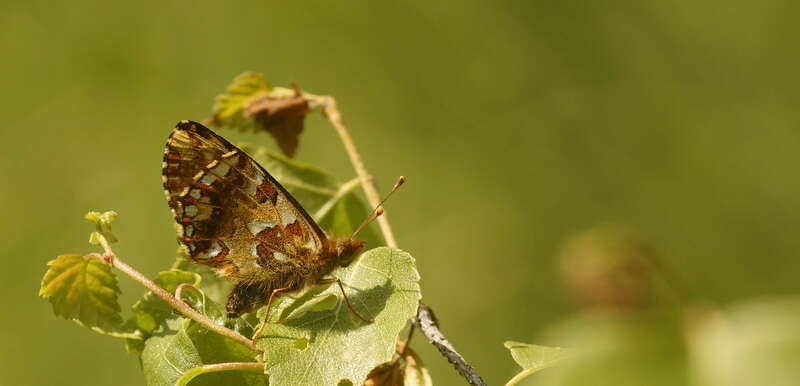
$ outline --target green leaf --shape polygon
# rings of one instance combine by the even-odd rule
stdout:
[[[138,329],[148,334],[152,333],[156,328],[172,316],[172,307],[159,297],[150,291],[147,291],[132,307],[133,314],[132,323]],[[200,276],[196,273],[173,269],[172,270],[159,272],[154,282],[168,292],[174,293],[177,288],[180,284],[186,284],[197,285],[200,281]]]
[[[244,129],[252,128],[254,124],[253,120],[249,117],[245,116],[245,110],[249,101],[256,97],[264,95],[273,89],[266,81],[263,74],[252,72],[246,72],[237,76],[224,92],[215,98],[212,121],[217,126]]]
[[[132,332],[123,329],[118,300],[119,290],[116,277],[109,266],[99,259],[75,254],[60,255],[54,260],[48,262],[48,270],[43,278],[39,292],[39,296],[47,299],[52,303],[54,314],[75,321],[98,332],[120,337],[137,338]]]
[[[278,324],[271,322],[265,326],[263,335],[257,346],[264,350],[270,382],[275,385],[315,384],[336,385],[345,379],[355,385],[362,385],[371,370],[393,358],[398,335],[409,319],[415,314],[420,297],[419,278],[413,257],[406,252],[386,247],[380,247],[366,252],[355,262],[348,267],[336,271],[332,274],[342,280],[351,303],[358,312],[375,321],[367,323],[359,319],[347,306],[343,300],[338,285],[331,285],[318,296],[325,297],[331,294],[340,299],[335,307],[319,307],[289,318]]]
[[[204,374],[210,374],[225,371],[244,371],[255,372],[261,375],[259,379],[254,379],[252,384],[261,385],[267,385],[266,377],[263,373],[264,365],[259,362],[251,362],[247,363],[243,362],[234,362],[232,363],[226,363],[207,365],[193,368],[183,373],[183,375],[176,381],[176,385],[184,386],[197,377]],[[196,385],[198,383],[193,381],[192,385]],[[204,378],[202,381],[208,383]],[[263,378],[263,383],[260,379]]]
[[[174,318],[167,321],[165,332],[157,334],[146,341],[142,356],[142,365],[147,385],[153,386],[170,385],[185,385],[192,379],[191,386],[212,385],[224,386],[229,385],[267,385],[267,379],[263,373],[240,371],[210,372],[202,368],[207,365],[219,363],[238,362],[253,362],[256,353],[239,343],[207,330],[203,327],[187,319],[181,318]]]
[[[570,356],[570,350],[563,349],[558,347],[550,347],[530,344],[512,341],[507,341],[503,344],[510,351],[513,358],[524,370],[515,376],[506,384],[508,386],[517,384],[518,382],[536,372],[553,366]]]

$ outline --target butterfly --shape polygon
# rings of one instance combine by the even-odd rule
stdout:
[[[236,283],[227,300],[226,309],[229,318],[233,318],[267,304],[267,318],[273,298],[284,293],[296,291],[307,286],[326,282],[325,277],[338,267],[348,266],[365,246],[365,242],[352,237],[330,238],[290,193],[283,187],[260,165],[243,151],[201,124],[185,120],[178,123],[168,139],[163,159],[163,184],[165,193],[176,222],[176,228],[181,248],[191,262],[211,267],[219,275]],[[342,284],[338,282],[348,306],[360,318],[369,321],[357,313],[347,299]],[[376,210],[374,217],[382,213]]]

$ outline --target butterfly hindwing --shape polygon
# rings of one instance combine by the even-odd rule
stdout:
[[[241,150],[199,123],[188,121],[181,121],[168,139],[164,156],[163,171],[164,189],[177,223],[179,240],[192,262],[213,266],[221,274],[232,279],[251,282],[269,280],[269,276],[297,270],[310,263],[328,244],[325,234],[289,193],[257,163]]]

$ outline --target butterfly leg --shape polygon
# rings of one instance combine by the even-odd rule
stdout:
[[[317,284],[324,284],[337,283],[344,298],[346,304],[351,312],[357,316],[358,318],[367,323],[373,323],[374,321],[363,316],[353,307],[344,289],[341,279],[337,278],[333,278],[329,279],[323,279]]]
[[[266,308],[266,312],[263,318],[262,322],[255,332],[251,339],[254,343],[259,339],[262,333],[264,328],[268,322],[272,304],[277,295],[284,292],[289,292],[293,290],[293,287],[282,287],[284,288],[279,288],[272,291],[267,302]]]

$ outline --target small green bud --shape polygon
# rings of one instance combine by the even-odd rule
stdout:
[[[91,212],[86,213],[84,217],[87,220],[97,225],[99,225],[102,214],[99,212],[93,211],[89,211]]]
[[[108,243],[114,243],[119,240],[113,235],[111,225],[118,215],[115,211],[107,211],[102,213],[95,211],[90,211],[84,217],[85,219],[95,224],[97,231],[103,235]]]
[[[103,235],[98,232],[92,232],[90,235],[89,239],[89,243],[92,245],[102,245],[102,239],[104,238]]]
[[[117,212],[113,211],[105,211],[100,217],[101,224],[102,223],[104,223],[109,225],[110,227],[110,223],[114,221],[117,217],[118,216]]]

